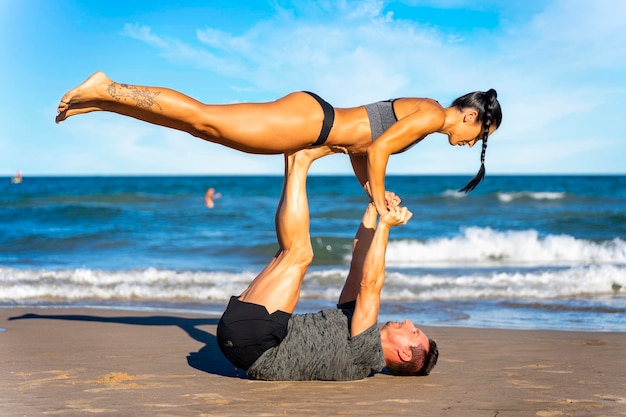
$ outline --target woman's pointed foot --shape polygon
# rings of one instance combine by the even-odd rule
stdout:
[[[103,73],[98,71],[93,74],[85,81],[78,86],[66,93],[62,98],[57,109],[57,115],[55,119],[56,123],[63,121],[69,117],[75,115],[99,110],[101,109],[93,104],[101,97],[98,92],[99,88],[104,85],[109,85],[113,82]]]

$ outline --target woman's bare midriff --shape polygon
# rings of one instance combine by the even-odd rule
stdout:
[[[371,144],[371,133],[369,120],[364,106],[352,108],[335,108],[335,122],[325,145],[332,145],[341,146],[347,149],[350,154],[365,154],[368,148]]]

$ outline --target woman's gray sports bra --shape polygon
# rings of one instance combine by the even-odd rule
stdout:
[[[393,104],[396,99],[381,101],[366,105],[365,108],[369,119],[372,138],[372,143],[377,139],[398,120],[393,107]],[[393,154],[401,153],[409,149],[419,142],[421,137],[414,142],[403,149]]]

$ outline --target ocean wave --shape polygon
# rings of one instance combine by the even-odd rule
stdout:
[[[494,193],[500,202],[508,203],[513,201],[522,199],[537,200],[559,200],[567,197],[567,192],[541,191],[514,191],[506,192],[503,191]],[[457,190],[447,189],[442,194],[443,197],[458,199],[467,197],[466,193]]]
[[[416,300],[422,301],[435,300],[512,299],[520,298],[541,299],[622,294],[626,289],[626,265],[595,265],[556,269],[544,269],[528,271],[498,271],[490,270],[467,274],[420,272],[408,273],[400,271],[391,271],[387,273],[382,298],[389,301]],[[342,270],[317,272],[306,277],[301,296],[308,298],[337,299],[346,275]]]
[[[149,302],[157,301],[178,302],[226,301],[232,295],[241,293],[254,278],[255,272],[232,273],[226,272],[179,271],[150,268],[142,270],[107,271],[87,269],[44,270],[0,268],[0,304],[15,304],[31,302],[92,301],[116,301]],[[530,298],[547,299],[569,297],[621,294],[626,290],[626,265],[592,265],[577,267],[511,271],[487,270],[468,272],[393,270],[388,271],[382,296],[383,300],[406,300],[410,301],[503,298],[507,299]],[[311,300],[337,300],[347,273],[347,269],[334,268],[313,270],[306,274],[302,288],[301,298]]]
[[[16,302],[29,300],[52,301],[97,300],[226,300],[230,295],[240,293],[251,282],[255,274],[251,272],[234,273],[216,272],[180,271],[151,268],[140,270],[107,271],[88,269],[46,270],[30,270],[7,268],[0,268],[0,302]]]
[[[467,193],[457,190],[447,189],[449,190],[445,190],[442,194],[443,197],[446,197],[458,199],[467,197]]]
[[[618,238],[609,241],[597,242],[575,238],[568,235],[554,235],[540,236],[537,230],[511,231],[497,231],[490,228],[469,227],[462,230],[461,235],[449,238],[436,238],[423,241],[408,240],[390,241],[387,252],[387,261],[389,266],[445,266],[462,265],[462,267],[504,265],[546,265],[551,266],[593,264],[619,264],[626,263],[626,241]]]
[[[517,199],[521,199],[546,200],[555,200],[562,199],[566,197],[566,192],[540,192],[522,191],[520,192],[502,192],[496,193],[499,201],[507,203]]]

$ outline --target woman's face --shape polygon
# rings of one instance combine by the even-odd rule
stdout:
[[[463,146],[468,145],[471,149],[477,142],[482,140],[484,131],[481,123],[477,121],[476,112],[474,111],[470,111],[465,114],[463,118],[451,131],[448,135],[450,145],[457,146]],[[495,126],[490,127],[489,136],[496,130]]]

